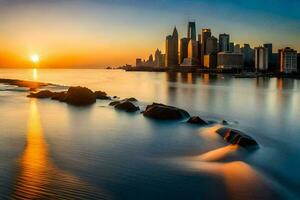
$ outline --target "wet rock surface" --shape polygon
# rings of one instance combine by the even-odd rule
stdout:
[[[35,98],[52,98],[54,94],[54,93],[48,90],[42,90],[42,91],[31,93],[26,97]]]
[[[148,105],[143,113],[144,116],[155,119],[162,120],[179,120],[184,119],[190,117],[189,113],[186,111],[182,109],[170,106],[165,105],[163,104],[153,103],[152,105]]]
[[[208,125],[208,123],[204,120],[198,116],[194,116],[190,118],[187,122],[187,123],[199,125]]]
[[[123,101],[125,102],[121,102],[115,105],[115,107],[116,109],[128,112],[135,112],[141,109],[139,107],[134,105],[132,102],[128,101]]]
[[[95,91],[94,93],[97,99],[104,100],[110,100],[111,99],[108,95],[107,97],[107,93],[102,91]]]
[[[96,95],[89,89],[85,87],[81,87],[80,86],[76,87],[70,87],[67,92],[63,101],[69,104],[80,106],[88,105],[92,104],[96,102]]]
[[[24,87],[28,88],[32,91],[36,90],[38,88],[50,85],[51,84],[46,83],[31,81],[20,80],[14,79],[0,79],[0,83],[6,84],[8,85],[12,85],[20,87]]]
[[[216,131],[219,135],[223,137],[225,141],[229,142],[229,143],[238,145],[244,147],[249,147],[258,146],[258,143],[251,137],[245,134],[240,131],[233,129],[223,127],[225,128],[221,128]]]

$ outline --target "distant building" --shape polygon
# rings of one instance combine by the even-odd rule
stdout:
[[[205,55],[209,54],[218,53],[218,42],[217,38],[216,38],[213,36],[209,37],[208,37],[206,41],[206,44]]]
[[[288,47],[287,47],[283,49],[279,49],[278,54],[279,60],[280,72],[287,73],[297,72],[297,51]]]
[[[238,53],[238,54],[242,53],[241,49],[240,44],[236,44],[234,47],[234,53]]]
[[[204,56],[204,67],[207,68],[211,68],[209,69],[213,68],[217,68],[217,63],[218,65],[217,60],[217,54],[215,53],[211,54],[208,54]]]
[[[300,53],[298,53],[297,56],[297,72],[300,73]]]
[[[188,58],[198,59],[198,42],[194,40],[190,40],[188,46]]]
[[[220,34],[219,37],[219,51],[222,52],[229,52],[230,50],[230,36],[231,35],[227,34],[223,33],[225,34]]]
[[[143,62],[141,58],[137,58],[136,61],[136,67],[140,67],[143,66]]]
[[[229,52],[234,53],[234,47],[235,47],[233,42],[232,42],[230,43],[229,44]]]
[[[188,46],[190,39],[188,38],[182,38],[180,41],[180,64],[182,63],[184,59],[188,57]]]
[[[243,54],[232,53],[220,52],[219,51],[217,58],[217,68],[222,69],[242,69],[243,67]]]
[[[254,51],[250,46],[249,44],[244,44],[244,46],[245,47],[241,48],[242,53],[244,57],[244,68],[248,70],[255,70],[254,61]]]
[[[198,34],[198,56],[199,64],[201,64],[201,46],[202,48],[201,41],[201,34]]]
[[[275,69],[275,65],[273,57],[273,45],[270,43],[266,43],[268,44],[264,44],[264,48],[266,48],[268,53],[268,59],[269,71],[274,71]]]
[[[181,62],[181,66],[197,66],[199,65],[198,52],[198,42],[193,40],[190,40],[188,46],[188,57],[184,59],[182,63]]]
[[[196,41],[196,23],[194,22],[190,22],[189,21],[188,26],[187,38],[192,40]]]
[[[255,67],[256,71],[267,71],[269,66],[268,51],[268,49],[264,47],[257,47],[253,50],[255,50]]]
[[[166,51],[165,60],[165,64],[167,67],[171,67],[178,66],[179,64],[178,47],[178,32],[176,28],[176,26],[173,31],[173,34],[166,37]]]
[[[154,66],[157,67],[163,67],[164,65],[164,58],[162,53],[158,48],[155,53],[155,57]]]
[[[211,30],[209,29],[202,29],[201,40],[201,63],[203,66],[204,62],[204,55],[207,54],[206,49],[206,43],[208,38],[211,37]]]

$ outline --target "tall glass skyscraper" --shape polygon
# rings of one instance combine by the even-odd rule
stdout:
[[[194,22],[189,22],[188,25],[188,33],[187,37],[188,39],[192,39],[192,40],[196,41],[196,23]]]

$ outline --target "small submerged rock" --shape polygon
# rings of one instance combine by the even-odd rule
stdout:
[[[128,98],[127,98],[122,101],[126,101],[133,102],[138,102],[138,100],[136,98],[132,97]]]
[[[110,106],[114,106],[122,102],[120,101],[112,101],[114,102],[110,102],[109,105]]]
[[[111,99],[108,95],[107,97],[107,93],[102,91],[95,91],[94,93],[97,99],[104,100],[110,100]]]
[[[152,105],[148,105],[143,113],[144,116],[155,119],[164,120],[179,120],[184,119],[190,117],[189,113],[186,111],[182,109],[170,106],[165,105],[163,104],[153,103]]]
[[[115,107],[116,109],[128,112],[135,112],[141,109],[139,107],[134,105],[133,103],[128,101],[123,101],[125,102],[120,102],[115,105]]]
[[[221,123],[224,125],[228,125],[229,124],[228,121],[224,120],[223,119]]]
[[[229,142],[229,143],[238,145],[244,147],[258,146],[258,144],[254,139],[249,136],[245,134],[240,131],[229,128],[224,128],[226,127],[222,128],[221,128],[216,131],[219,135],[223,137],[225,141]]]
[[[204,120],[202,119],[198,116],[193,116],[195,117],[191,117],[187,122],[187,123],[201,125],[208,125],[208,123]]]

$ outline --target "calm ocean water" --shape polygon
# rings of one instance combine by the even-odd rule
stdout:
[[[0,199],[156,199],[300,199],[300,158],[299,154],[300,150],[300,84],[300,80],[263,78],[255,79],[235,79],[228,75],[220,75],[167,73],[127,72],[116,70],[94,70],[0,69],[0,78],[10,78],[48,82],[68,86],[86,86],[94,90],[104,90],[110,95],[116,95],[122,98],[135,97],[140,100],[138,104],[143,108],[154,101],[184,108],[193,115],[198,115],[208,120],[219,122],[224,119],[230,122],[230,126],[243,131],[255,138],[261,146],[258,150],[250,152],[227,144],[215,132],[219,124],[201,128],[188,125],[183,122],[159,122],[147,119],[139,114],[130,114],[119,112],[108,106],[109,101],[99,101],[90,107],[80,108],[49,100],[35,100],[26,98],[27,92],[15,87],[0,85]],[[51,89],[64,89],[59,87]]]

